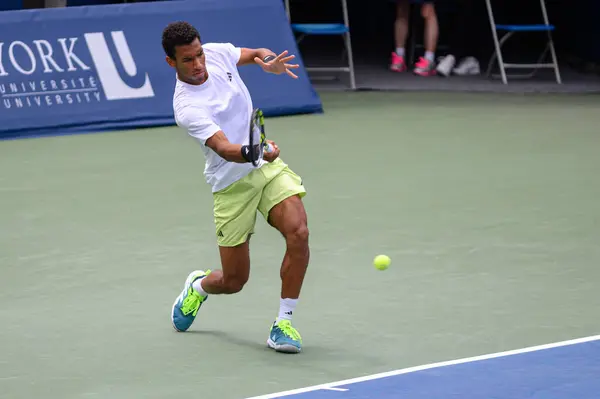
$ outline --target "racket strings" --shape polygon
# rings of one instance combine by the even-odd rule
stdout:
[[[262,111],[260,109],[256,109],[252,114],[250,131],[249,144],[251,148],[252,152],[252,158],[254,166],[257,166],[260,159],[262,159],[266,142],[266,136],[264,130],[264,119]]]

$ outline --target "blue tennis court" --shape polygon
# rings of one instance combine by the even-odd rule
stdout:
[[[296,399],[426,399],[521,399],[525,398],[546,399],[597,399],[600,392],[600,335],[580,339],[500,353],[416,367],[329,384],[275,394],[256,397],[251,399],[271,399],[285,397]]]

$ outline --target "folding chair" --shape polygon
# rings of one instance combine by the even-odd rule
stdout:
[[[349,73],[351,90],[356,90],[354,66],[353,59],[350,32],[348,12],[346,0],[341,0],[343,15],[343,23],[291,23],[292,31],[299,34],[297,41],[298,45],[306,36],[313,35],[336,35],[343,36],[344,40],[344,51],[343,56],[347,56],[347,65],[336,67],[306,67],[306,71],[325,72],[345,72]],[[290,0],[285,0],[285,6],[288,19],[291,22]]]
[[[503,84],[507,84],[507,76],[518,78],[530,78],[541,68],[554,68],[557,83],[561,85],[561,78],[556,54],[551,32],[555,30],[555,26],[550,24],[549,21],[544,0],[540,0],[544,24],[521,25],[504,25],[495,23],[494,17],[492,9],[491,0],[486,0],[486,3],[495,45],[495,51],[490,60],[487,71],[487,76],[498,76],[491,74],[492,67],[497,58]],[[548,37],[547,45],[537,62],[532,64],[522,63],[508,63],[504,62],[501,50],[504,43],[518,32],[546,32]],[[508,75],[505,70],[510,68],[517,69],[533,69],[532,73],[517,75],[518,74]],[[552,63],[542,63],[549,50],[551,53]],[[506,32],[499,41],[498,37],[498,31]]]

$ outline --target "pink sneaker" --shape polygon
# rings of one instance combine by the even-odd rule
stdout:
[[[422,57],[420,57],[419,61],[415,64],[414,73],[415,73],[421,76],[431,76],[436,75],[436,67],[435,62],[427,60],[426,58]]]
[[[407,69],[405,61],[403,56],[400,56],[394,52],[392,52],[391,57],[391,59],[390,70],[396,72],[403,72]]]

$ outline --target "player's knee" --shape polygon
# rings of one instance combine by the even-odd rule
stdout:
[[[289,233],[286,237],[289,243],[296,247],[302,247],[308,245],[309,235],[309,229],[305,223],[301,223]]]
[[[233,278],[228,278],[224,279],[224,286],[226,293],[230,294],[234,294],[239,292],[242,290],[248,279],[247,278],[239,277],[231,277]]]

